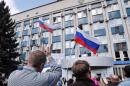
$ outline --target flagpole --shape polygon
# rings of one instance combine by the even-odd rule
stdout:
[[[73,47],[74,48],[71,48],[70,54],[69,56],[71,59],[73,51],[75,48],[77,44],[76,41]],[[67,65],[67,81],[68,79],[68,72],[69,62],[68,62],[66,57]],[[76,33],[74,33],[74,36],[75,36]],[[71,40],[71,42],[73,41],[75,40]],[[74,37],[73,37],[73,38],[74,38]]]

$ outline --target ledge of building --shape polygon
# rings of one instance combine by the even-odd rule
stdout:
[[[75,58],[63,59],[62,63],[62,67],[65,68],[71,68],[73,64],[75,61],[81,59],[79,60],[84,60],[88,62],[90,65],[90,66],[95,67],[109,67],[113,66],[113,61],[112,57],[85,57],[87,58],[83,57],[81,58]]]

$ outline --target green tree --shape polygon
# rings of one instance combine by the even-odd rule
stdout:
[[[14,30],[15,26],[15,21],[12,20],[9,12],[10,11],[8,5],[7,7],[4,1],[1,1],[0,4],[0,72],[2,73],[6,73],[4,74],[8,77],[9,74],[15,69],[16,69],[16,68],[18,64],[18,62],[14,60],[19,56],[18,52],[16,52],[18,44],[17,42],[16,44],[16,40],[15,35],[16,34]]]

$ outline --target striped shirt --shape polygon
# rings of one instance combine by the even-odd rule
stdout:
[[[51,67],[52,68],[48,71],[44,73],[36,72],[36,71],[35,69],[30,67],[24,66],[22,70],[17,70],[11,73],[8,80],[8,86],[55,86],[56,84],[59,80],[62,74],[61,73],[62,71],[60,70],[62,69],[57,66]]]

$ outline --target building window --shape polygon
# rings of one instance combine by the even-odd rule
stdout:
[[[20,26],[21,28],[21,23],[16,23],[16,27],[15,25],[16,31],[19,31]]]
[[[130,16],[130,8],[126,8],[127,16]]]
[[[124,57],[128,57],[128,55],[127,51],[123,51]]]
[[[94,30],[94,36],[97,37],[102,36],[106,36],[106,32],[105,29],[97,29],[99,30]]]
[[[79,24],[88,24],[88,20],[87,17],[82,17],[84,18],[79,18],[78,21]]]
[[[31,40],[31,46],[37,46],[37,40]]]
[[[24,20],[24,27],[25,27],[29,25],[30,25],[30,20],[26,20],[25,22]]]
[[[42,16],[42,21],[47,24],[50,24],[49,16],[44,16],[43,18]]]
[[[124,0],[124,3],[125,7],[130,7],[130,0]]]
[[[75,54],[75,49],[70,48],[66,48],[65,51],[65,56],[70,56]]]
[[[76,28],[73,27],[69,27],[65,29],[65,34],[73,34],[74,33],[74,29]]]
[[[117,0],[106,0],[107,4],[108,5],[117,4]]]
[[[126,3],[129,1],[130,1],[130,0],[125,0],[123,1]]]
[[[65,21],[65,28],[72,27],[74,26],[73,21],[71,20],[67,21]]]
[[[49,15],[44,16],[42,17],[43,21],[49,20]]]
[[[27,41],[23,41],[22,43],[21,41],[21,47],[26,47],[27,45]]]
[[[61,21],[61,17],[59,16],[55,16],[57,17],[53,17],[53,23],[60,23]]]
[[[111,29],[112,35],[116,34],[123,35],[124,33],[124,29],[122,25],[120,26],[112,27]]]
[[[15,37],[19,37],[19,32],[20,34],[19,30],[17,33],[16,31]]]
[[[65,35],[65,41],[68,41],[74,39],[74,34],[69,34]]]
[[[85,9],[84,11],[78,12],[77,17],[78,15],[79,20],[81,18],[83,18],[87,16],[87,13]]]
[[[21,60],[25,61],[26,57],[26,52],[24,52],[20,54],[20,60]]]
[[[48,37],[44,38],[41,39],[41,44],[48,44]]]
[[[120,58],[120,54],[117,50],[115,53],[116,60],[122,60]]]
[[[59,28],[58,30],[54,30],[53,32],[53,36],[63,35],[62,34],[62,32]]]
[[[123,43],[114,43],[114,50],[117,51],[127,51],[127,46],[126,42],[121,42]]]
[[[73,20],[73,14],[72,13],[70,14],[65,15],[65,21]]]
[[[38,32],[38,28],[32,28],[32,35],[35,34],[39,33]]]
[[[108,45],[106,44],[101,44],[97,52],[99,53],[103,53],[108,52]]]
[[[37,22],[39,19],[39,17],[35,18],[33,18],[33,26],[34,28],[39,27],[39,23]]]
[[[108,13],[109,17],[110,20],[115,19],[121,18],[120,11],[118,10],[116,11],[110,12]]]
[[[56,50],[52,50],[52,53],[61,53],[61,49],[54,49]]]
[[[53,43],[53,50],[60,49],[61,49],[62,44],[60,43],[62,42],[57,42]]]
[[[93,23],[94,23],[98,22],[103,23],[103,14],[99,14],[97,15],[93,15]]]
[[[28,30],[23,30],[23,36],[28,36],[29,34],[28,35]]]
[[[33,21],[34,23],[38,21],[39,19],[39,17],[35,18],[33,18]]]
[[[102,8],[94,8],[96,9],[92,9],[91,13],[93,14],[91,15],[98,15],[103,13],[103,12]]]
[[[54,43],[62,41],[61,40],[61,36],[53,36],[52,39],[53,44]]]
[[[84,47],[80,47],[80,54],[87,54],[87,56],[91,56],[91,52],[86,48]]]
[[[54,23],[52,28],[56,30],[60,29],[61,27],[61,23],[60,22],[58,23]]]
[[[27,41],[30,40],[30,37],[28,36],[24,36],[23,39],[23,41]]]
[[[88,35],[89,35],[89,31],[83,31]]]
[[[73,41],[65,41],[65,48],[73,48],[75,46],[75,42]]]

